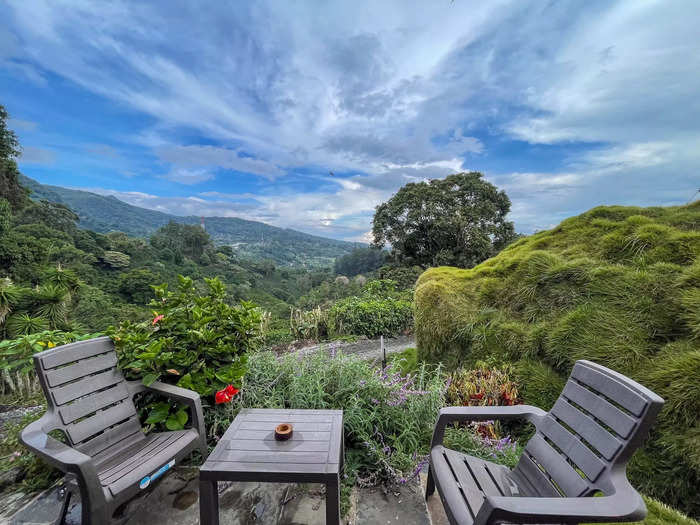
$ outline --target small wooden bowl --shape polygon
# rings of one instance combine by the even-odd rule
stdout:
[[[282,423],[277,425],[275,429],[275,439],[280,441],[284,441],[289,440],[292,436],[293,432],[293,428],[292,424],[288,423]]]

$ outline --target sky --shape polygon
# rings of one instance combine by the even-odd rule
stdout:
[[[153,2],[32,0],[0,3],[0,98],[24,147],[19,168],[40,182],[109,194],[136,205],[180,215],[235,216],[339,239],[368,241],[374,209],[405,184],[475,169],[508,194],[512,202],[510,217],[521,234],[551,228],[565,218],[602,204],[651,206],[686,204],[700,186],[700,4],[694,0],[566,1],[359,1]]]

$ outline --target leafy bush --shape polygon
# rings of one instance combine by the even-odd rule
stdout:
[[[515,377],[519,388],[519,392],[523,399],[528,403],[543,409],[547,410],[551,409],[564,387],[566,380],[563,376],[557,373],[552,367],[541,361],[530,359],[523,359],[515,363],[514,370]]]
[[[0,344],[0,369],[2,373],[2,394],[11,393],[29,396],[38,390],[38,383],[34,371],[34,366],[32,358],[34,354],[54,347],[73,342],[96,337],[100,334],[91,334],[81,335],[72,332],[54,331],[42,331],[42,332],[25,335],[15,339],[3,340]]]
[[[20,444],[19,437],[22,430],[30,423],[38,419],[43,413],[43,409],[29,414],[16,423],[10,422],[5,424],[0,439],[0,472],[5,472],[16,469],[13,476],[14,480],[13,489],[22,489],[26,491],[35,491],[45,489],[55,482],[61,475],[60,471],[50,466],[34,454],[26,453],[26,448]],[[54,437],[60,440],[62,435],[58,433]]]
[[[485,363],[479,363],[478,368],[468,370],[464,369],[456,371],[451,374],[446,394],[446,400],[449,405],[458,406],[510,406],[518,403],[518,388],[511,378],[513,372],[512,367],[507,365],[499,368],[488,368]]]
[[[337,302],[330,308],[328,316],[331,335],[364,335],[371,338],[375,338],[381,335],[390,337],[398,335],[412,327],[413,315],[412,302],[406,297],[406,293],[397,291],[395,282],[390,280],[374,280],[366,283],[361,296],[348,297]]]
[[[697,487],[700,479],[700,450],[695,444],[700,433],[697,423],[700,398],[696,380],[698,365],[698,307],[700,303],[700,201],[686,206],[663,208],[601,207],[562,222],[555,228],[516,241],[494,257],[469,270],[444,267],[429,269],[418,280],[415,295],[415,328],[420,358],[459,367],[472,367],[477,360],[491,359],[513,363],[523,401],[549,409],[576,360],[589,359],[628,375],[666,398],[666,405],[645,447],[636,454],[629,466],[630,478],[644,491],[695,516],[700,515]]]
[[[121,368],[132,378],[142,378],[144,384],[149,385],[159,380],[193,390],[207,398],[228,385],[240,386],[246,368],[247,352],[257,347],[260,334],[261,311],[252,303],[242,301],[236,307],[228,304],[224,286],[218,279],[205,279],[208,290],[202,295],[198,294],[191,278],[179,276],[177,290],[169,291],[167,284],[153,287],[156,297],[150,304],[155,309],[152,320],[138,323],[124,322],[110,333],[117,348]],[[182,428],[187,420],[179,406],[151,405],[147,423],[165,423],[169,429]]]
[[[339,354],[330,358],[323,352],[305,355],[295,353],[278,356],[271,352],[261,352],[251,355],[240,396],[233,405],[219,408],[220,414],[209,418],[217,418],[209,427],[210,432],[220,436],[238,409],[247,407],[309,409],[342,409],[344,413],[345,443],[350,456],[353,449],[360,453],[355,464],[357,479],[369,483],[384,480],[401,481],[414,474],[416,468],[427,453],[437,412],[443,406],[444,382],[439,369],[435,370],[420,365],[415,375],[403,376],[397,367],[391,364],[384,370],[377,369],[361,358]]]
[[[330,332],[334,335],[353,334],[364,335],[370,338],[375,338],[381,335],[389,337],[396,336],[409,329],[412,325],[413,311],[411,303],[405,300],[352,297],[338,302],[329,310],[329,323],[332,327]]]
[[[328,312],[318,307],[308,311],[304,311],[297,309],[290,310],[290,326],[291,332],[295,339],[300,340],[309,340],[307,339],[319,340],[328,338],[329,334],[328,323]]]

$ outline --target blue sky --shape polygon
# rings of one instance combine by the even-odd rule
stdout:
[[[693,1],[561,2],[496,1],[268,2],[72,2],[37,1],[0,3],[0,98],[24,147],[21,170],[41,182],[111,194],[133,204],[178,214],[237,216],[335,238],[367,241],[373,210],[405,183],[475,169],[507,192],[513,203],[511,218],[523,234],[551,227],[563,219],[600,204],[667,205],[686,203],[700,185],[700,4]]]

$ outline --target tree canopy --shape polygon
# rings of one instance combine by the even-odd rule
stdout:
[[[334,266],[334,270],[336,274],[345,275],[351,277],[360,274],[371,272],[381,267],[386,259],[386,252],[375,247],[360,247],[355,249],[350,253],[336,259]]]
[[[395,261],[407,266],[416,264],[424,267],[443,265],[471,267],[497,253],[516,237],[512,222],[506,220],[511,203],[506,193],[483,179],[483,174],[476,172],[452,174],[444,179],[438,179],[405,185],[389,201],[377,206],[373,221],[374,246],[381,247],[388,243],[392,249],[391,256]]]
[[[14,132],[7,128],[7,123],[8,115],[4,107],[0,104],[0,198],[6,199],[12,207],[16,209],[22,207],[28,200],[27,196],[28,192],[18,182],[19,173],[15,159],[20,155],[21,151],[18,140]]]

